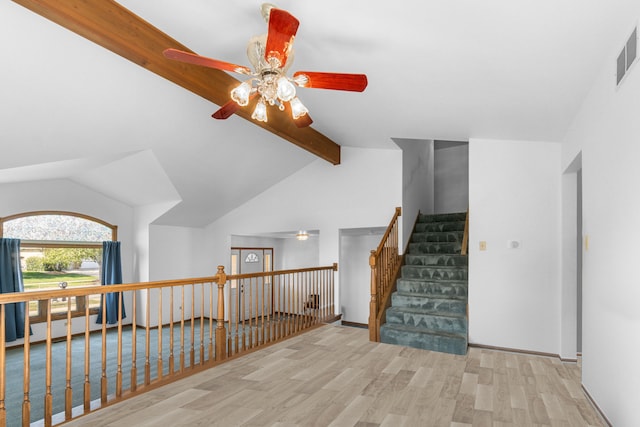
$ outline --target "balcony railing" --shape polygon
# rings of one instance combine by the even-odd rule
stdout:
[[[170,382],[251,350],[286,338],[336,318],[334,303],[334,279],[337,263],[333,266],[228,276],[220,266],[216,275],[204,278],[4,294],[0,295],[0,426],[17,425],[29,426],[30,422],[41,420],[48,426],[70,420],[99,407],[144,391],[150,387]],[[28,334],[21,346],[6,348],[5,333],[7,306],[16,303],[28,305],[33,300],[47,306],[46,323],[46,336],[43,343],[32,343]],[[97,326],[87,304],[85,316],[72,318],[70,309],[64,322],[65,332],[61,338],[53,336],[54,322],[51,317],[51,301],[66,300],[69,307],[73,298],[109,294],[117,293],[119,311],[116,324],[107,326],[106,310],[103,306],[102,323]],[[29,314],[25,309],[25,332],[30,330]],[[124,302],[127,317],[123,319],[121,302]]]

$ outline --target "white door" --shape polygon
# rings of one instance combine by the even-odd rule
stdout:
[[[270,314],[272,303],[272,286],[268,277],[255,277],[231,281],[232,300],[235,300],[236,306],[231,308],[231,315],[235,317],[238,312],[238,320],[256,319]],[[258,273],[272,271],[273,253],[273,249],[269,248],[232,248],[232,274],[245,274]]]

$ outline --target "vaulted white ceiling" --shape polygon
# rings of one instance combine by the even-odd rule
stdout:
[[[561,141],[595,76],[631,32],[626,26],[632,0],[593,1],[573,0],[435,0],[400,2],[363,1],[281,1],[276,4],[300,19],[293,70],[367,73],[370,84],[363,94],[301,88],[299,95],[312,114],[313,127],[342,146],[396,148],[390,138],[462,140],[484,138]],[[218,107],[8,0],[0,3],[0,39],[4,40],[0,71],[0,183],[67,177],[131,205],[176,200],[176,206],[157,221],[161,223],[202,227],[316,159],[313,155],[239,118],[217,121],[209,117]],[[120,3],[199,54],[248,66],[244,48],[250,36],[267,32],[260,14],[260,1],[164,0],[124,0]]]

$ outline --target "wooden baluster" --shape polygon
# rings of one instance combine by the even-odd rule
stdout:
[[[215,358],[214,350],[213,337],[214,332],[213,331],[213,301],[214,285],[213,287],[214,282],[211,282],[209,288],[209,333],[208,354],[209,362],[213,362]],[[224,336],[223,339],[227,339]],[[217,343],[217,337],[216,340]]]
[[[158,288],[158,315],[157,338],[157,379],[161,380],[163,376],[163,370],[162,347],[162,338],[163,340],[162,331],[163,317],[162,306],[163,288]]]
[[[311,288],[311,273],[307,271],[308,272],[302,273],[302,281],[304,289],[302,307],[302,311],[304,314],[303,321],[304,319],[304,327],[305,329],[311,326],[311,320],[310,316],[311,312],[310,308]]]
[[[253,303],[252,298],[253,278],[249,278],[245,280],[248,282],[248,287],[245,287],[245,293],[244,291],[245,301],[245,309],[249,309],[248,318],[247,317],[247,313],[243,309],[243,319],[247,320],[248,320],[248,327],[244,329],[247,331],[247,348],[251,348],[253,339],[252,316]]]
[[[250,285],[249,303],[250,301],[249,310],[249,317],[250,323],[249,327],[250,341],[250,348],[253,348],[257,343],[257,320],[258,322],[257,309],[258,307],[256,303],[258,298],[257,293],[257,289],[258,277],[249,279]]]
[[[185,301],[184,284],[181,287],[181,303],[180,310],[181,314],[180,327],[180,365],[179,372],[183,374],[185,367],[185,344],[184,321],[185,316],[184,311]]]
[[[262,288],[261,297],[260,309],[261,325],[261,339],[260,344],[267,342],[266,338],[265,321],[265,302],[267,301],[265,291],[266,293],[266,288],[267,276],[263,276],[261,279]]]
[[[312,292],[314,296],[312,303],[312,323],[315,324],[320,323],[319,315],[320,301],[320,293],[318,287],[321,280],[322,275],[322,271],[317,271],[313,273],[312,280]]]
[[[288,325],[287,336],[291,335],[293,333],[295,325],[295,318],[294,295],[294,284],[295,282],[293,274],[288,274],[287,281],[288,289],[287,291],[289,303],[288,310],[289,308],[289,321]]]
[[[298,320],[297,324],[296,333],[303,329],[304,323],[304,310],[303,306],[304,302],[304,274],[302,273],[295,274],[297,284],[296,289],[296,293],[297,297],[296,302],[297,321]]]
[[[201,292],[201,299],[200,297],[201,302],[200,325],[200,355],[199,364],[203,366],[205,359],[204,333],[204,308],[205,294],[204,290],[205,288],[204,283],[200,284]]]
[[[106,313],[106,300],[107,294],[103,292],[102,297],[102,325],[101,332],[102,336],[101,361],[102,366],[101,369],[101,403],[104,404],[107,402],[107,378],[106,374],[107,362],[106,327],[107,316]]]
[[[259,318],[259,301],[260,297],[258,292],[259,286],[258,284],[260,279],[259,277],[256,277],[252,279],[254,284],[251,287],[250,299],[251,303],[250,316],[253,320],[253,329],[250,329],[252,336],[252,343],[251,347],[257,346],[259,343],[259,328],[258,324]]]
[[[282,329],[284,325],[284,306],[282,288],[283,285],[280,274],[274,278],[274,285],[273,283],[276,304],[274,313],[275,323],[275,337],[278,341],[282,336]]]
[[[132,347],[131,354],[132,358],[131,371],[130,388],[131,392],[135,392],[137,388],[137,337],[136,333],[137,321],[137,291],[132,291],[132,324],[131,328],[132,332]]]
[[[233,298],[234,291],[230,290],[228,294],[228,302],[229,312],[228,317],[229,321],[228,342],[227,352],[228,356],[232,355],[234,351],[237,352],[236,344],[237,346],[237,328],[235,328],[236,333],[235,338],[235,343],[233,342],[234,334],[234,324],[235,312],[237,312],[237,308],[234,304],[234,301],[237,301],[237,298]],[[237,295],[238,289],[238,280],[235,280],[235,290]]]
[[[84,388],[83,392],[84,414],[90,411],[91,394],[90,371],[90,317],[89,304],[85,304],[85,316],[84,357]]]
[[[5,325],[5,304],[0,304],[0,375],[0,427],[5,427],[7,418],[6,413],[5,398],[6,400],[6,361],[5,348],[6,344]]]
[[[195,286],[193,283],[191,286],[191,306],[190,329],[190,368],[193,369],[195,362],[195,346],[194,348],[195,340],[195,321],[194,317],[195,313]]]
[[[170,286],[170,297],[169,328],[169,369],[168,374],[173,376],[175,367],[174,352],[174,292],[174,288]]]
[[[123,379],[122,364],[122,318],[123,292],[117,292],[118,298],[117,305],[118,303],[117,314],[118,323],[117,328],[117,358],[116,381],[116,397],[119,398],[122,396],[122,383]]]
[[[230,351],[231,346],[229,343],[229,350],[225,350],[225,341],[226,333],[224,325],[225,312],[224,299],[224,287],[226,283],[226,276],[223,266],[218,266],[217,277],[218,297],[217,312],[216,339],[216,360],[220,361],[225,359],[227,355],[227,351]],[[230,291],[228,295],[232,295]]]
[[[46,308],[47,308],[46,323],[47,327],[46,338],[46,348],[45,352],[46,356],[45,367],[45,386],[44,409],[44,421],[45,427],[49,427],[52,426],[52,422],[53,400],[51,387],[52,381],[52,346],[51,323],[51,299],[47,299]]]
[[[295,274],[297,281],[296,292],[297,296],[296,301],[296,311],[298,315],[297,318],[298,319],[296,333],[303,329],[304,323],[304,310],[303,306],[304,302],[304,273],[297,273]]]
[[[149,385],[151,381],[150,368],[150,297],[151,289],[147,289],[146,292],[145,324],[145,354],[144,377],[144,384]]]
[[[273,339],[274,330],[273,332],[274,308],[274,277],[272,273],[270,273],[268,282],[266,283],[267,301],[266,299],[267,308],[266,312],[267,312],[266,318],[267,326],[267,342],[271,342]]]
[[[330,302],[329,291],[330,283],[332,272],[324,270],[321,281],[322,295],[322,314],[321,316],[324,321],[328,320],[330,316],[329,310],[330,308]]]
[[[241,312],[239,313],[241,321],[242,329],[242,344],[241,349],[244,351],[246,348],[246,327],[245,302],[246,298],[245,287],[246,279],[243,279],[240,281],[241,285],[241,291],[240,295],[241,299]]]
[[[289,307],[289,311],[291,314],[291,322],[289,326],[289,330],[287,332],[287,336],[291,335],[295,332],[298,315],[296,311],[296,296],[295,292],[296,278],[295,274],[291,273],[289,276],[289,299],[291,300],[291,304]]]
[[[70,420],[72,417],[72,389],[71,385],[72,365],[72,345],[71,341],[72,337],[71,330],[72,332],[72,321],[71,314],[72,310],[71,303],[71,297],[67,297],[67,315],[66,322],[67,326],[66,345],[66,377],[65,400],[65,420]]]
[[[30,411],[31,413],[30,397],[30,323],[29,302],[25,302],[25,325],[24,329],[25,333],[23,346],[24,352],[24,357],[23,364],[24,368],[23,383],[23,390],[24,394],[22,408],[22,423],[23,427],[30,427]],[[2,377],[4,378],[5,363],[0,355],[0,365],[2,365]],[[4,341],[0,337],[0,352],[4,351]],[[0,324],[0,328],[4,331],[4,326]]]
[[[335,307],[335,274],[338,270],[338,264],[333,262],[333,272],[328,272],[329,278],[329,282],[330,304],[330,319],[334,319],[336,314]]]

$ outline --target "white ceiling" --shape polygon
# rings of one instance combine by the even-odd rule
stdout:
[[[364,93],[301,89],[298,94],[311,113],[315,128],[342,146],[396,148],[390,138],[462,140],[484,138],[561,141],[595,76],[626,39],[636,18],[628,15],[636,10],[633,0],[438,0],[394,2],[370,1],[281,1],[276,4],[300,19],[293,70],[367,73],[369,85]],[[313,155],[237,117],[218,122],[209,116],[219,107],[36,15],[11,1],[0,2],[0,39],[5,40],[0,78],[0,183],[66,177],[133,206],[174,200],[180,202],[157,223],[202,227],[316,159]],[[267,32],[260,14],[260,0],[189,0],[124,0],[120,3],[199,54],[248,66],[244,50],[250,36]]]

